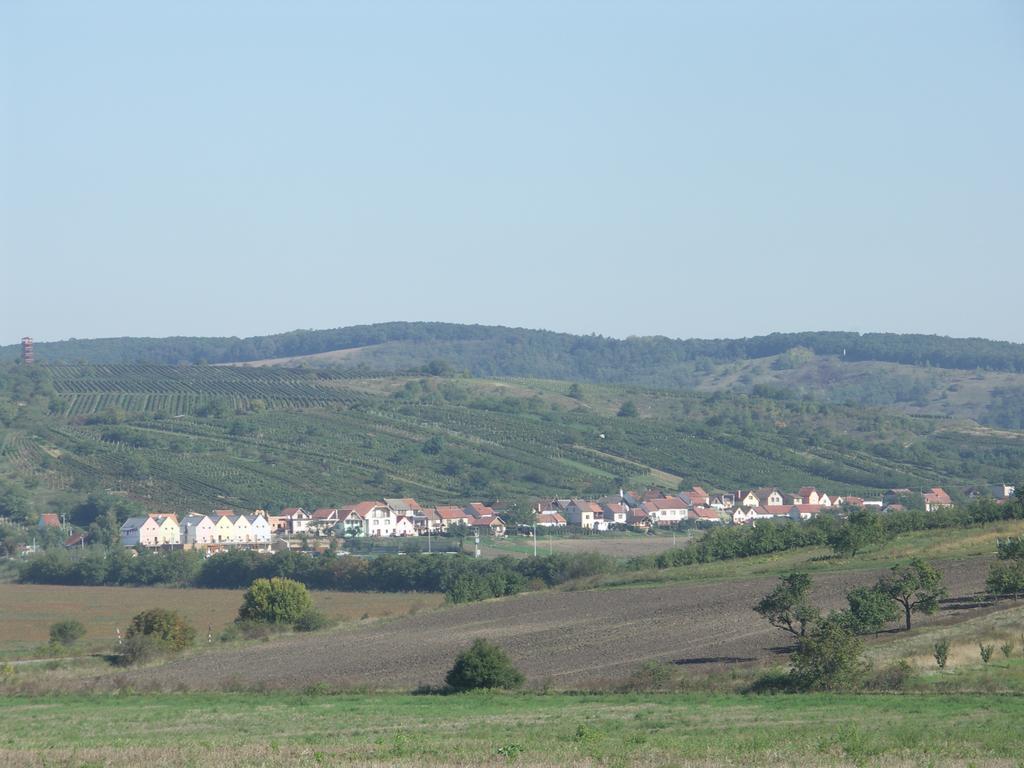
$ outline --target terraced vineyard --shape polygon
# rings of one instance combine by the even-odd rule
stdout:
[[[888,486],[962,485],[1013,479],[1024,462],[1024,440],[1020,433],[988,430],[968,422],[896,415],[877,410],[732,395],[705,395],[589,385],[586,404],[565,396],[565,382],[398,376],[362,378],[329,370],[139,365],[59,365],[34,367],[36,406],[23,408],[0,396],[0,412],[13,414],[0,430],[0,476],[43,491],[121,490],[152,508],[182,510],[229,506],[243,509],[340,504],[364,498],[411,495],[430,503],[456,502],[479,498],[524,499],[547,495],[600,495],[627,485],[698,483],[727,488],[772,484],[793,487],[812,484],[847,493],[869,493]],[[627,398],[637,402],[642,418],[619,418],[617,408]]]
[[[106,365],[57,365],[49,367],[54,387],[66,404],[63,415],[74,417],[87,415],[110,409],[118,409],[129,412],[181,415],[192,413],[203,404],[219,398],[235,409],[248,409],[258,400],[266,407],[319,407],[331,404],[352,404],[361,400],[362,396],[344,385],[354,374],[342,372],[308,372],[292,369],[263,369],[208,366]]]

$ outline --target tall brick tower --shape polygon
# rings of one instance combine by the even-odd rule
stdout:
[[[24,364],[31,364],[34,362],[33,341],[31,337],[23,337],[21,341],[22,349],[22,355],[21,359]]]

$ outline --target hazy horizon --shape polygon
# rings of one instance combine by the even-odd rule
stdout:
[[[653,337],[660,336],[675,340],[725,340],[765,336],[775,333],[855,332],[863,334],[874,333],[904,333],[885,330],[874,330],[856,331],[840,328],[805,328],[788,331],[769,331],[742,336],[674,336],[666,334],[634,334],[623,336],[593,332],[580,333],[547,327],[534,327],[519,325],[502,325],[487,323],[466,322],[453,324],[512,328],[522,330],[570,334],[584,336],[593,334],[607,338],[622,340],[633,338]],[[179,338],[254,338],[306,331],[324,331],[355,326],[372,325],[371,323],[357,323],[351,325],[320,328],[291,328],[258,334],[226,335],[204,334],[172,334],[164,336],[134,336],[129,334],[101,337],[69,337],[57,339],[49,339],[32,337],[34,344],[40,344],[69,341],[83,341],[130,338],[152,338],[156,339]],[[451,321],[433,320],[393,320],[381,319],[377,323],[401,322],[416,323],[448,323]],[[944,334],[926,334],[951,338],[978,338],[991,341],[1002,341],[1012,343],[1023,343],[1008,339],[981,337],[951,336]],[[21,337],[11,341],[0,340],[0,346],[12,346],[20,343]]]
[[[715,2],[326,2],[283,3],[235,0],[145,5],[119,0],[11,0],[0,5],[0,265],[5,291],[0,307],[1,340],[181,336],[259,336],[299,328],[334,328],[395,319],[490,324],[616,337],[733,338],[814,329],[931,334],[1024,342],[1024,327],[1014,294],[1024,274],[1024,4],[1008,0],[824,4],[802,0]]]

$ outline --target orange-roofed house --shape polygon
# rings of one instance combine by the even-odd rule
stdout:
[[[925,510],[928,512],[934,511],[941,508],[954,506],[952,499],[944,489],[938,487],[934,487],[924,493]]]

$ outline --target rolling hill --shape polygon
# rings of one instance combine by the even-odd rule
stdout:
[[[385,323],[319,331],[298,331],[265,337],[71,340],[36,344],[36,358],[45,363],[138,364],[188,365],[195,364],[337,368],[361,372],[462,371],[476,377],[540,378],[664,389],[772,394],[777,390],[830,403],[882,406],[908,413],[967,418],[989,426],[1024,429],[1024,345],[995,341],[918,335],[821,332],[779,334],[735,340],[685,340],[656,337],[617,339],[511,328],[437,323]],[[17,359],[18,346],[0,347],[0,361]]]
[[[571,392],[569,382],[546,379],[486,379],[457,375],[370,375],[355,369],[297,369],[280,367],[38,364],[0,366],[0,479],[30,491],[38,506],[63,493],[122,492],[151,508],[172,510],[336,505],[364,498],[410,495],[434,503],[483,498],[523,499],[542,495],[608,494],[623,485],[675,487],[684,482],[730,488],[775,484],[791,487],[813,484],[845,493],[869,493],[888,486],[962,485],[1013,480],[1024,462],[1024,433],[981,427],[973,421],[899,414],[884,409],[825,404],[771,389],[759,395],[723,391],[706,393],[588,383]],[[627,399],[638,407],[635,419],[616,415]]]

